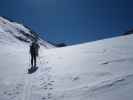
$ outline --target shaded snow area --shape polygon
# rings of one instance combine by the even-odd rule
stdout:
[[[46,49],[41,46],[38,59],[38,65],[39,69],[35,73],[31,74],[27,74],[27,71],[30,66],[29,45],[24,43],[7,45],[1,42],[0,45],[0,100],[132,100],[133,96],[133,35],[129,35],[127,36],[123,36],[115,38],[108,39],[102,40],[96,42],[88,43],[60,48]],[[4,32],[1,28],[0,32]]]

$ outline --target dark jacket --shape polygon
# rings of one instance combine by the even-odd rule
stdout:
[[[40,47],[38,43],[33,42],[30,46],[30,51],[31,55],[36,56],[38,56],[38,52]]]

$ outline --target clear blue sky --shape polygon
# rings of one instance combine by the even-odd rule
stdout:
[[[65,42],[69,44],[74,44],[91,41],[99,39],[117,35],[120,33],[125,31],[131,28],[133,28],[133,5],[132,7],[133,1],[131,0],[0,0],[0,12],[1,16],[5,16],[19,22],[23,23],[28,26],[30,27],[35,31],[39,33],[45,38],[50,41],[55,42]]]

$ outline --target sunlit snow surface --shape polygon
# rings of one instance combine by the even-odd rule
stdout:
[[[28,41],[26,42],[31,42],[33,37],[35,37],[35,34],[38,34],[34,32],[30,29],[29,29],[22,24],[16,23],[17,22],[12,22],[2,17],[0,17],[0,43],[3,43],[8,45],[11,44],[15,44],[19,45],[17,44],[22,44],[22,42]],[[54,46],[47,42],[48,41],[42,40],[40,37],[39,39],[39,43],[45,47],[46,48],[54,48]]]
[[[27,71],[30,66],[29,45],[24,43],[18,42],[14,43],[8,42],[4,42],[4,36],[0,34],[3,38],[2,39],[3,42],[0,42],[0,100],[132,100],[133,96],[133,35],[123,36],[115,38],[107,39],[94,42],[60,48],[47,49],[41,46],[39,54],[40,54],[38,60],[38,65],[39,69],[35,73],[31,74],[27,74]],[[1,27],[0,32],[2,34],[2,29]]]

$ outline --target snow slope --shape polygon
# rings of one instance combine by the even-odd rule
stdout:
[[[5,42],[0,42],[0,100],[132,100],[133,96],[133,43],[133,35],[126,35],[128,36],[123,36],[115,38],[107,39],[94,42],[71,46],[60,48],[46,49],[41,46],[39,54],[40,54],[38,61],[38,65],[39,69],[35,73],[31,74],[27,74],[27,70],[30,66],[30,62],[29,49],[27,44],[22,42],[23,41],[19,42],[13,38],[12,38],[16,45],[13,45],[13,43],[6,43],[9,45],[5,45]],[[3,34],[4,29],[0,27],[0,33]],[[0,38],[0,41],[5,41],[6,37]],[[10,37],[9,40],[10,42]]]
[[[7,45],[12,44],[18,45],[19,43],[19,45],[28,43],[32,41],[37,35],[38,37],[38,34],[34,32],[30,29],[29,28],[24,26],[24,25],[14,22],[12,22],[2,17],[0,17],[0,43]],[[49,43],[48,42],[43,40],[40,38],[39,39],[39,43],[45,47],[46,48],[53,48],[54,46]]]
[[[126,36],[109,39],[107,39],[95,42],[78,45],[60,49],[53,49],[48,51],[44,51],[43,56],[41,62],[42,64],[44,60],[48,62],[47,66],[51,68],[51,72],[50,72],[55,82],[54,82],[52,94],[52,100],[132,100],[133,96],[133,43],[133,35],[130,35]],[[43,64],[39,65],[43,66]],[[46,66],[47,65],[44,65],[45,68]]]

